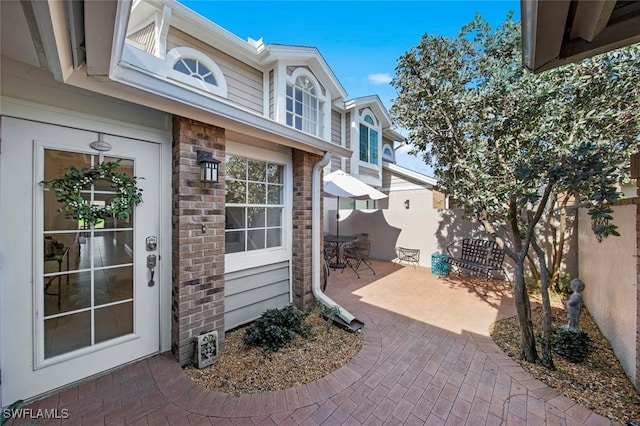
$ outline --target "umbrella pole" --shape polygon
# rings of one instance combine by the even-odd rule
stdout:
[[[337,197],[337,201],[336,216],[336,236],[339,236],[339,221],[340,217],[339,210],[339,203],[340,197]]]

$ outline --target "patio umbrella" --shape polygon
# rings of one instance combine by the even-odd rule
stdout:
[[[337,170],[326,175],[323,180],[323,195],[327,197],[333,197],[337,198],[336,233],[339,237],[339,201],[340,197],[351,198],[357,200],[377,200],[387,198],[387,195],[375,189],[349,174],[341,170]]]

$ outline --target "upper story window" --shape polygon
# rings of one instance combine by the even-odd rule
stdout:
[[[320,137],[324,137],[324,105],[319,84],[310,77],[303,74],[297,76],[292,82],[288,82],[286,88],[286,124],[304,132]]]
[[[187,75],[201,80],[214,86],[218,86],[214,76],[212,72],[206,65],[202,64],[199,60],[195,59],[185,58],[181,58],[174,64],[173,69],[183,73]]]
[[[388,144],[384,144],[383,146],[382,155],[383,159],[388,160],[386,161],[394,162],[394,154],[392,149]]]
[[[213,60],[203,53],[195,49],[187,47],[180,47],[170,50],[166,56],[166,63],[170,67],[167,74],[171,78],[204,91],[224,97],[227,97],[227,88],[226,81],[221,70]]]
[[[360,124],[359,129],[360,130],[359,137],[360,138],[359,143],[360,160],[371,164],[378,165],[378,158],[379,132],[373,116],[369,114],[365,114]]]

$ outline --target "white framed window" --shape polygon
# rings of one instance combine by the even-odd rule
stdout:
[[[379,149],[379,127],[375,118],[371,113],[364,113],[359,124],[359,157],[361,161],[375,165],[379,165],[379,157],[378,153]]]
[[[166,56],[166,63],[168,67],[167,74],[169,78],[210,93],[227,98],[227,87],[225,78],[221,70],[215,62],[209,57],[203,53],[195,49],[187,47],[177,47],[168,52]]]
[[[286,102],[285,121],[286,125],[318,137],[324,137],[325,106],[325,101],[319,84],[315,78],[308,73],[300,72],[301,69],[297,69],[286,83]]]
[[[283,247],[285,243],[284,233],[285,185],[285,165],[272,162],[233,155],[226,155],[225,195],[225,254],[263,250]]]
[[[394,154],[393,150],[389,144],[385,144],[383,145],[382,154],[383,158],[391,162],[394,162]]]

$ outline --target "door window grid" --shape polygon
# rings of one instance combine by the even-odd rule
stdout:
[[[47,198],[49,190],[44,188],[45,225],[43,233],[45,242],[42,256],[44,260],[42,292],[43,297],[44,355],[46,359],[91,346],[116,337],[133,333],[133,238],[132,217],[130,223],[119,223],[115,220],[98,223],[95,229],[86,229],[82,222],[65,218],[63,213],[54,213],[48,210],[59,208],[59,204],[54,197]],[[71,163],[77,167],[92,166],[98,161],[98,155],[78,154],[45,149],[45,179],[58,178]],[[116,192],[96,189],[102,181],[82,191],[90,202],[105,202]],[[126,167],[133,174],[133,161],[122,160],[121,167]],[[97,286],[103,294],[98,301]],[[95,264],[97,254],[101,260],[100,265]],[[105,259],[113,259],[105,265]],[[120,313],[120,318],[115,317],[116,313]],[[104,161],[114,161],[112,157]]]

